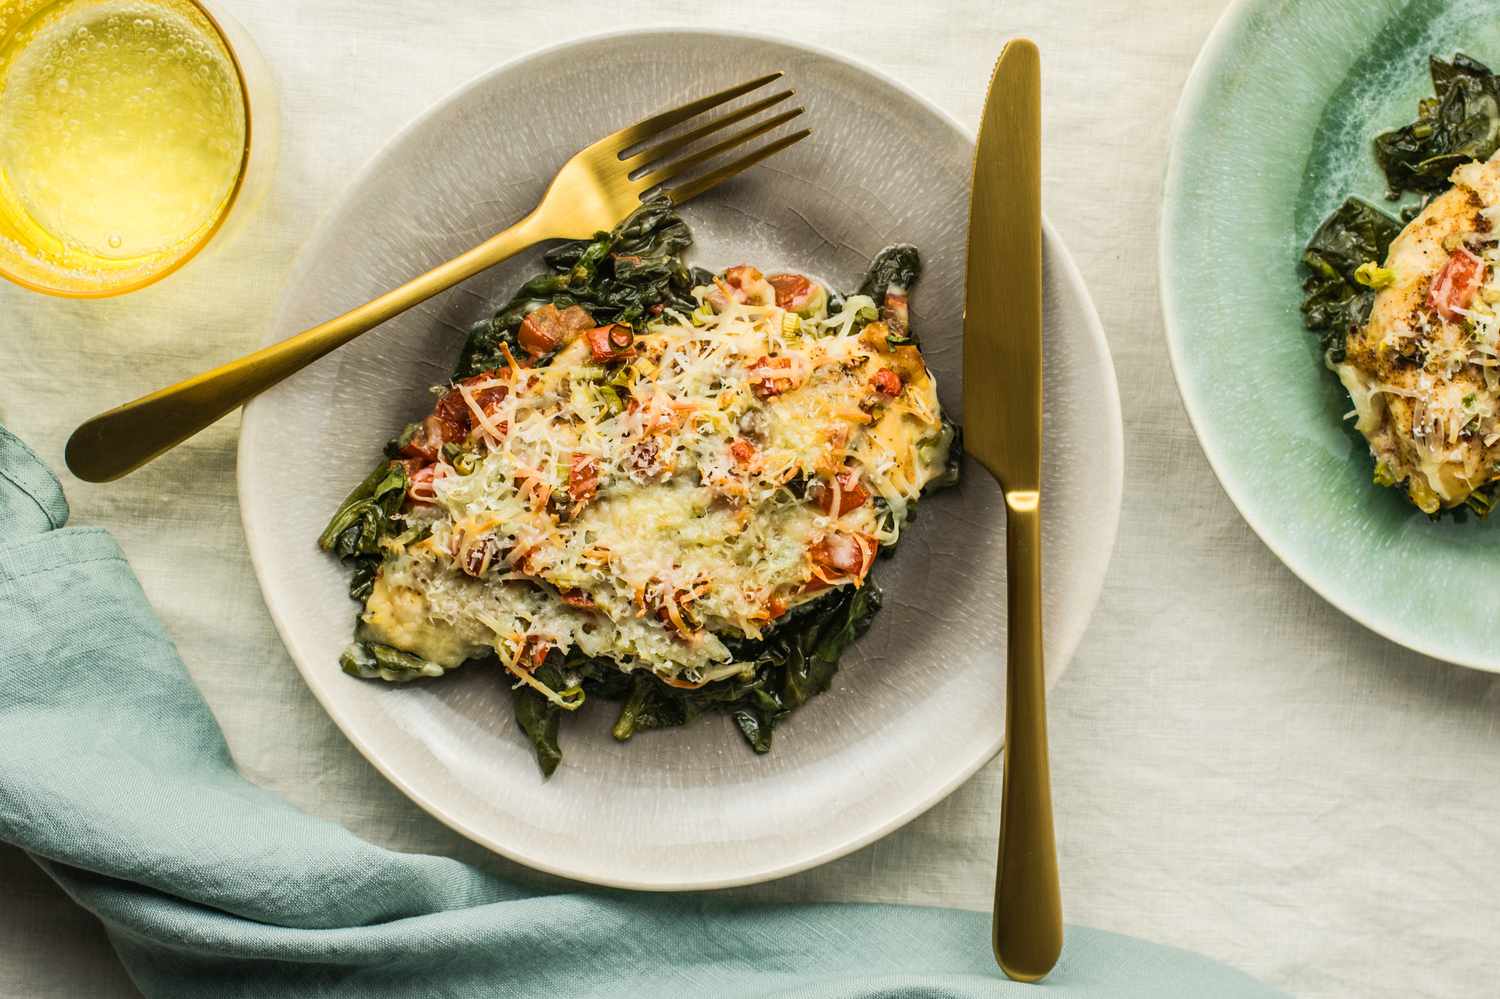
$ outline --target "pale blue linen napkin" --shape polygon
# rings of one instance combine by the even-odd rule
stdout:
[[[1041,992],[1002,980],[989,958],[987,917],[961,911],[854,905],[730,907],[707,895],[652,896],[580,891],[539,896],[451,859],[394,853],[363,842],[339,826],[302,814],[237,773],[213,716],[191,682],[114,541],[104,531],[64,527],[69,512],[59,484],[25,445],[0,426],[0,840],[24,848],[70,896],[101,919],[133,980],[147,995],[181,997],[553,997],[968,997],[1019,996],[1248,999],[1279,994],[1192,954],[1098,931],[1070,928],[1062,962]]]

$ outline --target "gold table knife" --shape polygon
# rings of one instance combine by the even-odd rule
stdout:
[[[1027,39],[1008,42],[995,67],[978,134],[971,201],[964,345],[964,407],[966,450],[1000,481],[1007,508],[1008,651],[1005,749],[1001,820],[992,941],[997,962],[1009,977],[1026,982],[1041,980],[1054,966],[1062,949],[1062,915],[1052,815],[1046,731],[1041,572],[1042,323],[1042,244],[1040,194],[1040,62],[1037,47]]]

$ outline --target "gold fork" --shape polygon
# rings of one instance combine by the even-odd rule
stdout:
[[[773,82],[784,74],[776,72],[726,89],[646,119],[600,139],[565,162],[533,212],[480,245],[364,305],[285,340],[90,419],[75,430],[66,447],[66,464],[77,477],[92,482],[111,481],[134,471],[309,364],[374,327],[527,248],[545,240],[585,238],[616,225],[649,197],[662,194],[680,205],[810,135],[810,128],[785,135],[710,170],[711,161],[799,117],[804,109],[798,106],[756,122],[700,150],[691,148],[702,139],[767,110],[793,96],[788,89],[727,112],[702,125],[677,134],[668,134],[699,116]]]

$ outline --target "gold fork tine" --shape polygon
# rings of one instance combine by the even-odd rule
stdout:
[[[668,189],[664,192],[674,205],[679,205],[711,189],[765,159],[808,137],[811,133],[811,129],[804,129],[768,144],[720,168],[686,183]]]
[[[768,119],[749,128],[742,130],[719,142],[691,155],[658,166],[653,164],[650,170],[634,181],[646,188],[650,188],[680,176],[695,167],[731,149],[735,148],[788,122],[803,114],[805,109],[798,107]],[[666,150],[669,155],[674,150]]]
[[[661,113],[622,129],[605,138],[595,146],[612,145],[620,152],[649,139],[656,137],[672,127],[700,114],[768,84],[781,77],[784,73],[777,71]]]
[[[685,149],[691,144],[719,130],[772,107],[793,96],[795,91],[789,89],[735,110],[701,127],[666,140],[625,157],[625,161],[639,160],[642,165],[650,165],[675,150]]]

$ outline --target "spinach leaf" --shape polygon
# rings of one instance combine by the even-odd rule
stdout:
[[[642,205],[611,232],[600,232],[591,239],[565,243],[544,254],[545,272],[527,281],[513,297],[491,317],[473,326],[460,358],[455,378],[464,378],[505,365],[502,344],[518,356],[522,355],[515,338],[523,320],[533,311],[551,303],[561,310],[577,304],[587,310],[597,324],[624,323],[640,330],[656,305],[690,314],[696,304],[689,294],[694,286],[711,282],[710,274],[686,266],[681,255],[692,244],[691,232],[664,196]]]
[[[347,496],[319,538],[319,547],[345,558],[379,553],[379,541],[390,529],[390,519],[399,509],[408,483],[405,468],[399,462],[382,462],[366,479]]]
[[[533,745],[539,767],[545,777],[550,777],[563,759],[559,739],[561,708],[529,686],[521,686],[513,689],[513,708],[517,722]],[[535,672],[536,679],[554,690],[562,690],[567,686],[563,672],[557,661],[560,657],[552,654]]]
[[[881,590],[870,580],[861,589],[841,588],[792,611],[766,638],[754,643],[741,642],[730,650],[755,666],[751,680],[733,678],[695,693],[698,697],[731,714],[747,742],[758,754],[770,751],[774,727],[790,713],[830,687],[843,651],[867,631],[881,605]]]
[[[932,446],[947,448],[947,455],[943,474],[929,481],[923,491],[924,496],[958,486],[962,478],[962,462],[964,451],[962,428],[944,413],[941,417],[942,432]]]
[[[676,727],[686,724],[701,715],[705,700],[689,696],[697,692],[680,691],[668,686],[646,670],[638,670],[631,675],[632,683],[629,695],[622,706],[612,731],[613,737],[619,741],[627,741],[638,731]]]
[[[880,252],[872,262],[858,293],[872,298],[878,306],[884,301],[887,293],[892,287],[910,294],[920,279],[922,270],[919,252],[915,246],[901,244],[888,247]]]
[[[380,542],[392,531],[392,519],[400,508],[408,486],[408,477],[404,466],[398,462],[382,462],[355,490],[347,496],[318,539],[319,546],[324,550],[332,552],[353,566],[349,593],[354,599],[363,601],[369,596],[382,555]]]
[[[1459,52],[1450,63],[1434,57],[1429,61],[1435,96],[1420,101],[1417,119],[1405,127],[1378,135],[1374,142],[1375,156],[1387,179],[1388,195],[1393,200],[1406,191],[1435,192],[1447,188],[1452,169],[1470,160],[1486,160],[1500,148],[1500,80],[1484,65]]]
[[[1342,360],[1346,336],[1367,320],[1376,292],[1358,281],[1355,273],[1366,263],[1383,261],[1391,242],[1401,230],[1401,224],[1383,211],[1358,198],[1349,198],[1321,224],[1303,252],[1302,261],[1309,273],[1303,284],[1304,297],[1301,307],[1304,323],[1308,329],[1322,333],[1323,348],[1333,361]]]

